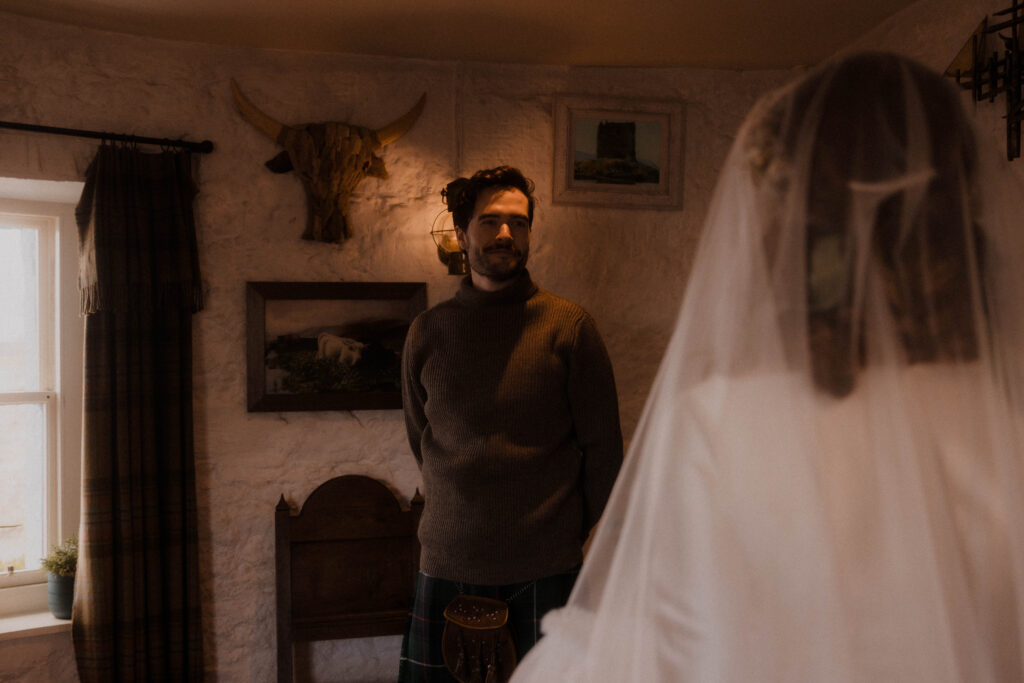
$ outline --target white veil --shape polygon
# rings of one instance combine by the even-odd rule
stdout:
[[[998,158],[983,162],[953,85],[916,63],[892,55],[864,54],[826,65],[758,104],[739,133],[719,181],[679,319],[622,472],[569,604],[543,620],[544,637],[516,670],[514,683],[580,681],[817,681],[1010,682],[1024,681],[1024,399],[1024,217],[1019,187],[1003,187]]]

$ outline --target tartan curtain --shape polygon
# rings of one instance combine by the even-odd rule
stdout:
[[[79,557],[72,626],[78,670],[82,683],[132,681],[199,681],[203,676],[192,415],[192,314],[203,306],[192,205],[195,189],[191,174],[191,157],[186,151],[145,154],[132,147],[103,144],[88,169],[83,194],[77,208],[80,248],[80,284],[85,322],[85,357],[82,510]]]

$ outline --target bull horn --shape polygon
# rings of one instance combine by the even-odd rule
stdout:
[[[423,110],[425,103],[426,94],[424,93],[413,107],[408,112],[398,119],[390,124],[376,131],[376,134],[381,145],[385,146],[397,140],[408,131],[417,120]]]
[[[230,83],[234,97],[240,112],[251,124],[277,143],[285,126],[267,115],[256,107],[243,95],[234,79],[231,79]]]

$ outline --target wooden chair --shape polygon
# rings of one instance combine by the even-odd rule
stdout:
[[[416,534],[424,500],[417,490],[409,510],[403,510],[399,501],[384,484],[367,476],[349,475],[329,479],[312,492],[296,514],[282,496],[276,507],[276,562],[278,683],[291,683],[294,675],[293,643],[402,634],[407,626],[408,611],[412,604],[419,558],[419,545]]]

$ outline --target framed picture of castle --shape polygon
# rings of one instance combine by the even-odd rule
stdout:
[[[567,95],[558,95],[555,100],[553,203],[563,204],[662,209],[679,209],[682,203],[684,132],[684,104],[678,101]]]
[[[400,362],[406,334],[414,317],[426,308],[426,284],[411,282],[247,282],[247,407],[250,412],[281,411],[401,409]]]

